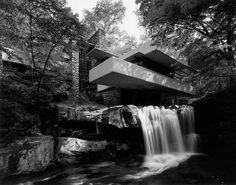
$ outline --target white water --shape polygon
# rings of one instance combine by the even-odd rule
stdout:
[[[185,148],[187,152],[193,152],[191,153],[197,152],[197,146],[199,141],[199,137],[195,132],[195,126],[194,111],[192,107],[190,107],[184,106],[186,107],[182,107],[179,115],[181,126],[181,130],[183,134],[185,143]]]
[[[192,107],[187,106],[183,106],[179,109],[167,109],[163,107],[160,108],[156,106],[149,106],[138,109],[138,115],[141,121],[144,138],[146,152],[145,161],[143,166],[148,168],[148,170],[145,170],[137,174],[132,176],[128,176],[127,178],[140,178],[160,173],[169,168],[178,166],[182,162],[183,162],[196,152],[198,140],[198,135],[194,131],[194,111]]]

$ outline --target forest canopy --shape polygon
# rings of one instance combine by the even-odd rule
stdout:
[[[236,25],[236,1],[234,0],[182,0],[135,0],[139,7],[138,13],[140,17],[140,23],[147,28],[151,37],[155,39],[156,44],[166,47],[173,48],[181,51],[182,58],[185,58],[191,66],[199,70],[198,74],[187,79],[193,82],[201,93],[213,92],[217,89],[221,89],[223,84],[232,84],[235,78],[235,69]]]

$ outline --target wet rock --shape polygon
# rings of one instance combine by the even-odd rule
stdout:
[[[59,121],[64,120],[75,120],[76,118],[76,114],[75,109],[76,108],[72,107],[62,104],[57,104],[56,107],[57,105],[58,116],[57,116]]]
[[[107,109],[102,107],[89,105],[85,106],[86,105],[81,106],[73,107],[67,105],[61,104],[57,104],[58,116],[58,121],[66,120],[70,120],[89,121],[94,121],[98,122],[101,121],[101,115],[104,110]]]
[[[83,158],[82,155],[84,153],[95,152],[103,150],[105,150],[105,149],[108,144],[106,141],[91,141],[74,138],[64,137],[59,137],[58,140],[58,161],[63,164],[71,164],[75,163],[80,162],[80,159]]]
[[[73,120],[82,121],[97,122],[105,124],[110,124],[115,126],[119,128],[128,127],[139,127],[140,125],[140,121],[138,117],[138,111],[136,106],[130,105],[125,106],[121,105],[122,106],[116,106],[108,108],[90,107],[79,106],[77,107],[70,107],[66,105],[57,105],[58,109],[58,119],[59,121],[66,120]]]
[[[94,160],[94,158],[98,159],[107,160],[109,156],[110,158],[114,157],[116,154],[116,152],[129,150],[129,146],[125,144],[121,143],[116,143],[104,141],[96,141],[86,140],[75,138],[63,137],[59,137],[58,140],[58,147],[57,151],[58,155],[58,161],[62,164],[68,164],[81,163],[81,162]]]
[[[93,111],[83,111],[76,109],[75,108],[76,114],[76,119],[82,121],[90,121],[101,122],[102,116],[102,112],[106,109],[101,109]]]
[[[41,136],[39,137],[30,137],[23,140],[19,140],[17,141],[5,148],[1,148],[0,151],[0,171],[2,176],[9,175],[24,174],[33,172],[37,172],[42,170],[49,166],[53,159],[54,153],[54,142],[52,137],[48,136]]]
[[[59,137],[58,140],[58,152],[63,154],[74,155],[79,152],[86,152],[95,151],[104,150],[108,143],[107,141],[91,141],[74,138],[64,137]]]
[[[195,184],[199,182],[197,179],[189,178],[188,177],[185,181],[187,182],[185,183],[191,184]]]
[[[59,121],[62,121],[63,119],[68,121],[73,120],[71,121],[76,120],[82,122],[89,122],[107,124],[113,125],[117,127],[118,128],[134,128],[141,127],[141,122],[138,115],[138,109],[136,106],[132,105],[120,105],[107,108],[101,107],[91,106],[93,107],[86,106],[70,107],[66,105],[57,105],[58,107],[58,115]],[[191,108],[190,106],[173,106],[169,108],[176,109],[180,112],[183,110]]]
[[[113,125],[119,128],[130,127],[140,127],[141,123],[138,117],[138,111],[136,107],[137,106],[129,105],[127,106],[119,106],[113,107],[103,111],[102,116],[102,123],[105,123]]]
[[[129,146],[126,144],[117,143],[116,146],[116,150],[118,151],[120,151],[123,150],[121,151],[125,150],[129,150]]]

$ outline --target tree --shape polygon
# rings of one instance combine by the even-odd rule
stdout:
[[[75,15],[73,15],[70,9],[65,7],[66,3],[64,0],[59,1],[55,0],[50,1],[30,0],[21,0],[17,1],[9,0],[0,0],[1,7],[0,16],[1,21],[0,26],[0,49],[4,49],[4,51],[10,55],[14,55],[22,60],[21,56],[17,56],[17,53],[11,52],[6,48],[19,49],[24,52],[25,56],[24,60],[27,59],[32,66],[32,80],[31,78],[32,85],[36,87],[36,95],[39,96],[40,88],[44,80],[45,73],[48,69],[52,69],[56,65],[58,61],[66,61],[61,54],[64,50],[70,51],[78,49],[74,46],[72,41],[80,42],[84,30],[83,26]]]
[[[95,7],[90,11],[85,9],[84,12],[84,24],[87,25],[87,33],[89,37],[99,29],[103,31],[104,32],[104,36],[102,40],[102,44],[100,44],[100,47],[113,53],[119,55],[123,54],[128,51],[136,47],[137,45],[137,41],[135,37],[133,36],[128,35],[128,33],[119,29],[118,24],[122,23],[123,17],[124,19],[126,9],[121,0],[113,2],[114,1],[105,0],[102,0],[98,1]]]
[[[125,31],[123,31],[119,33],[117,38],[116,38],[117,40],[113,42],[113,44],[110,49],[111,52],[117,55],[122,55],[128,52],[133,49],[135,49],[138,45],[137,39],[133,36],[127,35],[129,34]],[[117,44],[114,44],[115,43]]]
[[[87,27],[87,36],[89,37],[99,29],[103,30],[105,34],[104,45],[103,43],[104,48],[110,48],[113,43],[117,41],[117,39],[116,38],[120,31],[117,25],[122,22],[123,19],[125,15],[125,11],[126,9],[123,4],[121,0],[113,2],[114,1],[105,0],[102,0],[98,1],[95,7],[90,11],[85,9],[84,12],[84,18],[83,22]]]
[[[189,78],[190,81],[194,81],[202,87],[209,85],[214,81],[213,86],[217,86],[216,83],[220,85],[219,81],[223,80],[227,77],[231,83],[235,75],[235,52],[236,46],[235,42],[236,36],[236,0],[207,0],[203,1],[193,0],[192,1],[186,0],[136,0],[136,3],[139,4],[139,14],[141,18],[141,23],[148,28],[149,34],[157,41],[155,42],[164,47],[170,47],[180,51],[184,59],[185,57],[190,65],[198,69],[200,73]]]
[[[84,23],[87,25],[87,29],[89,34],[93,34],[96,30],[101,29],[107,33],[108,34],[112,34],[117,31],[117,24],[121,22],[123,22],[122,21],[124,17],[126,8],[124,6],[122,1],[121,0],[114,2],[107,0],[102,0],[98,1],[95,7],[90,11],[85,9],[84,12]]]

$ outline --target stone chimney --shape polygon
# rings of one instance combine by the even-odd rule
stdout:
[[[105,36],[106,34],[104,30],[100,29],[99,29],[90,37],[91,38],[87,41],[95,45],[96,47],[101,49],[104,48],[104,44]]]
[[[3,62],[2,55],[2,51],[0,49],[0,78],[4,77],[3,76]]]

